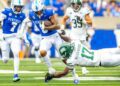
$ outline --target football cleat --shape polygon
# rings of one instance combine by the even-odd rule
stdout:
[[[51,79],[52,81],[53,75],[49,74],[48,72],[45,76],[45,81],[46,83],[50,81]]]
[[[82,71],[82,75],[86,75],[90,72],[85,68],[83,68]]]
[[[17,82],[20,81],[20,77],[19,79],[18,74],[15,74],[13,78],[13,82]]]

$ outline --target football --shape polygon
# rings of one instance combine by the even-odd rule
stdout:
[[[44,25],[47,26],[51,26],[52,24],[52,22],[50,21],[44,21]]]

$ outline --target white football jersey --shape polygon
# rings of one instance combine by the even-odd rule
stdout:
[[[90,11],[87,7],[83,7],[77,12],[75,12],[70,6],[68,9],[67,7],[66,14],[65,15],[69,17],[71,23],[72,29],[70,35],[71,38],[74,39],[86,40],[86,24],[84,23],[85,21],[85,15],[90,13]]]
[[[86,66],[99,66],[101,57],[101,55],[98,51],[94,51],[89,49],[83,45],[78,41],[79,42],[73,42],[74,46],[74,51],[73,51],[71,56],[70,57],[67,61],[67,66],[72,69],[73,69],[75,65]]]

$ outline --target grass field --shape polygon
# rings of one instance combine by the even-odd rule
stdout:
[[[45,64],[44,63],[36,64],[35,63],[33,59],[27,60],[28,59],[21,61],[20,66],[20,73],[19,75],[21,79],[21,81],[16,83],[12,82],[13,74],[13,62],[11,59],[7,64],[3,64],[3,63],[0,59],[0,86],[76,86],[74,83],[73,82],[71,75],[71,73],[67,76],[58,80],[59,79],[55,79],[49,82],[50,83],[45,83],[44,80],[44,76],[47,71],[47,68]],[[82,76],[81,72],[81,68],[76,66],[77,72],[79,74],[81,81],[80,79],[80,83],[77,86],[116,86],[120,86],[120,67],[111,67],[107,68],[101,67],[87,67],[87,69],[91,72],[86,76]],[[61,71],[63,70],[65,66],[60,60],[56,59],[52,59],[52,62],[54,67],[57,71]]]

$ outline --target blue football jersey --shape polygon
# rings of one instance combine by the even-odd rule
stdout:
[[[40,20],[44,21],[49,20],[50,20],[50,17],[54,15],[55,15],[55,14],[54,10],[50,9],[45,9],[43,12],[42,17],[41,15]],[[58,31],[54,30],[42,30],[42,36],[48,36],[56,33]]]
[[[42,29],[41,26],[40,18],[32,11],[29,13],[29,17],[30,19],[32,24],[31,31],[33,33],[37,34],[41,34],[42,31],[40,30]]]
[[[58,31],[54,30],[43,30],[41,26],[42,26],[41,23],[43,21],[50,20],[50,17],[54,15],[55,14],[53,10],[49,9],[45,9],[47,10],[44,10],[41,16],[42,17],[38,17],[32,10],[29,14],[29,17],[32,22],[32,27],[31,28],[33,33],[40,34],[43,36],[48,36],[56,33]]]
[[[3,21],[2,29],[4,34],[8,34],[17,33],[17,32],[19,28],[22,23],[22,22],[25,18],[25,14],[24,13],[16,14],[15,14],[11,8],[5,8],[4,11],[1,12],[5,15],[6,15],[6,17]]]

